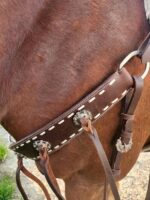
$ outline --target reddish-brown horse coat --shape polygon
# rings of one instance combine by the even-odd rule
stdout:
[[[144,38],[149,30],[145,17],[143,1],[139,0],[134,1],[130,0],[110,0],[106,1],[102,0],[60,0],[35,0],[17,1],[1,0],[0,5],[0,108],[1,110],[0,115],[3,126],[18,140],[38,129],[70,107],[90,91],[116,69],[120,61],[131,51],[137,48],[140,43]],[[101,195],[101,190],[100,186],[103,184],[104,174],[94,148],[88,138],[83,134],[61,150],[50,157],[53,168],[57,177],[63,178],[66,183],[66,195],[68,200],[86,199],[95,200],[99,199]],[[131,169],[137,158],[146,140],[148,139],[150,126],[149,122],[150,118],[148,114],[149,110],[149,97],[150,78],[148,77],[145,82],[143,95],[136,113],[136,118],[134,136],[134,145],[132,150],[123,157],[121,178]],[[112,141],[118,127],[120,108],[120,104],[115,107],[105,116],[95,124],[108,156],[111,157],[112,147]],[[142,71],[143,67],[138,59],[134,59],[128,66],[128,70],[133,73],[138,73]]]

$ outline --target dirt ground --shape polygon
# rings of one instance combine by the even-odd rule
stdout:
[[[134,167],[127,176],[125,179],[120,182],[120,188],[121,200],[144,200],[144,199],[146,192],[148,181],[149,174],[150,170],[150,153],[141,153],[141,154],[137,162]],[[14,174],[15,176],[16,165],[16,161],[17,163],[16,157],[12,151],[10,151],[8,156],[5,162],[0,164],[0,177],[6,173],[13,177],[15,179]],[[42,193],[35,183],[30,182],[30,181],[23,176],[22,175],[23,185],[26,185],[25,186],[29,199],[36,200],[44,200],[44,197]],[[25,160],[25,165],[28,169],[32,170],[33,173],[41,179],[43,179],[43,177],[37,170],[34,164],[34,162],[27,160]],[[5,130],[1,127],[0,128],[0,142],[4,142],[8,145],[9,144],[8,135]],[[22,200],[22,199],[16,187],[16,192],[13,198],[13,200]],[[59,180],[60,187],[64,194],[65,188],[63,181]],[[52,199],[53,200],[57,200],[57,199],[52,192],[50,192]]]

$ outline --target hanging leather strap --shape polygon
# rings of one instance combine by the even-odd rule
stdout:
[[[22,196],[24,200],[28,200],[27,194],[25,192],[22,186],[20,178],[20,173],[21,171],[29,178],[38,184],[42,190],[45,195],[45,196],[47,200],[51,200],[50,196],[46,188],[42,182],[36,177],[31,173],[24,167],[22,158],[20,157],[18,157],[18,167],[16,173],[16,179],[17,185]]]
[[[149,180],[148,187],[147,191],[146,198],[145,200],[149,200],[150,198],[150,174],[149,176]]]
[[[150,31],[144,40],[141,44],[138,49],[140,57],[142,58],[142,63],[147,64],[147,62],[150,62]]]
[[[122,123],[121,130],[121,135],[119,141],[118,139],[118,143],[120,141],[123,148],[122,150],[116,145],[118,147],[117,152],[112,168],[114,175],[116,176],[120,175],[120,166],[123,155],[125,153],[131,149],[130,148],[131,148],[129,143],[132,143],[133,124],[134,122],[134,113],[137,106],[142,93],[143,85],[143,79],[140,77],[133,77],[134,83],[134,91],[132,93],[128,93],[125,99],[124,110],[124,112],[120,115],[122,116],[122,120],[121,125]],[[127,147],[128,144],[129,146],[129,149],[126,149]]]
[[[117,187],[115,181],[112,171],[111,167],[108,160],[104,149],[102,144],[100,140],[97,132],[95,128],[92,126],[91,121],[86,118],[83,117],[80,121],[83,128],[87,133],[87,134],[91,140],[93,144],[94,145],[104,170],[106,178],[107,179],[105,183],[106,184],[104,188],[105,188],[104,195],[104,200],[108,199],[107,198],[107,193],[106,195],[107,189],[107,180],[110,186],[115,200],[120,200],[120,198]]]
[[[108,160],[106,154],[102,145],[99,139],[97,132],[95,128],[93,128],[93,130],[91,134],[88,134],[89,137],[92,141],[96,149],[98,155],[101,161],[103,168],[105,172],[105,174],[109,184],[110,184],[111,189],[115,200],[120,200],[119,194],[117,188],[113,174]]]
[[[16,180],[17,186],[24,200],[29,200],[22,186],[20,178],[20,174],[22,166],[22,158],[20,157],[18,157],[18,167],[16,171]]]
[[[56,178],[51,167],[49,156],[47,148],[44,147],[44,148],[39,149],[40,160],[39,164],[42,169],[42,171],[50,187],[59,200],[65,200],[63,196],[61,194]]]

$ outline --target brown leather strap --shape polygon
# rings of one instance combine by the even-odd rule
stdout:
[[[149,180],[148,187],[147,191],[146,198],[145,200],[150,200],[150,174],[149,176]]]
[[[98,134],[96,130],[92,125],[91,120],[90,120],[84,116],[80,119],[81,127],[82,125],[83,129],[87,132],[87,134],[91,140],[93,144],[94,145],[104,170],[106,178],[110,186],[115,200],[120,200],[120,198],[117,187],[115,181],[112,171],[111,167],[107,158],[105,151],[101,142],[99,138]],[[105,182],[105,190],[104,192],[108,191],[107,190],[107,182]],[[107,198],[107,194],[105,192],[104,194],[104,200],[108,199]]]
[[[140,77],[133,77],[134,83],[134,90],[131,96],[130,92],[127,96],[126,96],[124,108],[124,112],[122,115],[122,122],[121,135],[121,139],[122,145],[128,145],[132,137],[134,114],[136,108],[142,93],[143,85],[143,79]],[[120,174],[120,166],[123,154],[123,152],[119,152],[119,150],[117,153],[112,167],[114,175],[117,176]]]
[[[144,40],[141,44],[139,48],[138,48],[140,56],[141,58],[142,56],[142,63],[147,64],[145,63],[150,62],[150,31]]]
[[[17,185],[24,199],[24,200],[28,200],[28,198],[21,184],[20,177],[20,171],[21,171],[29,178],[38,184],[44,193],[47,200],[51,200],[50,196],[46,188],[42,182],[36,177],[32,174],[24,167],[23,162],[21,157],[18,157],[18,167],[16,175]]]
[[[104,191],[104,193],[103,200],[108,200],[108,192],[109,194],[108,189],[108,182],[106,176],[105,178]]]
[[[17,186],[24,200],[29,200],[22,186],[20,178],[20,174],[22,166],[22,159],[20,158],[18,158],[18,167],[16,171],[16,180]]]
[[[115,200],[120,200],[119,194],[117,188],[113,174],[108,160],[106,154],[102,145],[98,136],[97,132],[95,128],[94,127],[92,133],[88,134],[89,137],[93,143],[95,147],[102,164],[103,168],[105,172],[105,174],[109,184],[110,184],[111,189]]]
[[[46,148],[42,148],[42,150],[41,148],[39,152],[40,154],[40,160],[39,164],[42,168],[42,170],[47,181],[50,187],[59,200],[65,200],[63,196],[61,194],[56,178],[51,167],[50,161],[49,158],[48,152]]]

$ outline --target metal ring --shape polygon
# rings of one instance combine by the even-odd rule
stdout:
[[[138,50],[136,50],[132,52],[127,55],[120,64],[118,70],[119,71],[134,57],[140,55],[140,51]],[[148,74],[150,70],[150,63],[149,61],[146,65],[144,73],[141,75],[141,78],[144,80]]]
[[[118,70],[120,71],[132,58],[138,55],[140,55],[140,51],[138,50],[136,50],[132,52],[127,55],[120,64]]]
[[[150,63],[149,61],[146,65],[144,73],[141,75],[141,78],[144,80],[148,74],[150,70]]]

